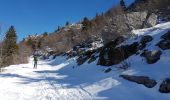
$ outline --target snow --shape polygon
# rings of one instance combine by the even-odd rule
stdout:
[[[111,66],[112,71],[108,73],[102,72],[107,68],[103,66],[96,66],[97,60],[89,64],[87,62],[82,65],[77,66],[76,62],[76,58],[66,59],[67,57],[63,56],[59,56],[53,60],[48,60],[38,61],[38,68],[33,70],[33,61],[30,57],[30,62],[27,64],[14,65],[1,69],[4,71],[0,73],[0,94],[1,100],[31,100],[29,99],[38,100],[114,100],[170,100],[170,94],[163,94],[158,91],[160,83],[166,78],[170,78],[170,71],[169,73],[170,68],[169,64],[170,60],[170,50],[165,50],[161,56],[161,58],[158,63],[152,64],[147,64],[145,60],[139,56],[135,55],[131,56],[128,60],[132,66],[126,70],[122,70],[117,67],[121,65],[115,65]],[[127,43],[140,40],[140,36],[146,34],[153,35],[154,39],[151,44],[146,47],[152,49],[160,49],[154,46],[158,41],[161,35],[167,31],[170,27],[170,22],[164,23],[148,29],[137,30],[133,32],[139,35],[138,39],[132,39],[127,41]],[[150,89],[142,85],[137,84],[123,79],[118,76],[123,74],[134,75],[140,76],[145,75],[156,80],[158,83],[155,87]]]

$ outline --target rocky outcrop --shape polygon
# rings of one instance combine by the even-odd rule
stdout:
[[[163,50],[165,50],[170,49],[170,31],[167,32],[167,33],[161,36],[162,40],[156,45],[159,47]]]
[[[82,65],[84,63],[89,59],[91,58],[89,57],[93,56],[91,55],[97,51],[95,50],[91,50],[87,51],[80,55],[78,59],[77,58],[77,63],[78,65]]]
[[[128,24],[132,27],[136,29],[138,29],[142,28],[143,24],[143,22],[145,22],[146,21],[145,25],[146,23],[145,27],[151,27],[156,25],[157,23],[157,15],[153,13],[154,14],[151,14],[147,19],[147,12],[133,12],[129,13],[126,15],[127,21]]]
[[[160,37],[165,40],[170,40],[170,31],[169,30],[168,32]]]
[[[114,38],[119,35],[115,35],[118,33],[118,34],[129,35],[125,33],[127,33],[134,29],[141,29],[145,27],[151,27],[156,25],[158,20],[156,14],[148,14],[148,13],[144,11],[138,12],[128,12],[125,14],[120,14],[116,16],[114,16],[112,17],[104,28],[102,32],[101,33],[104,41],[109,40],[110,40],[110,38],[114,39]]]
[[[151,42],[153,39],[153,37],[149,35],[145,35],[147,36],[143,36],[140,41],[139,48],[141,50],[145,48],[148,42]]]
[[[93,62],[99,57],[97,56],[93,55],[89,58],[88,63],[92,63]]]
[[[161,93],[170,93],[170,79],[168,78],[169,79],[165,79],[161,84],[159,90]]]
[[[165,50],[170,49],[170,40],[162,40],[156,45],[163,50]]]
[[[147,35],[143,37],[142,38],[140,41],[140,43],[144,44],[152,41],[153,39],[153,37],[149,35]]]
[[[145,57],[148,64],[152,64],[157,62],[159,60],[162,53],[161,51],[157,50],[150,51],[144,50],[142,54],[140,55],[144,57]]]
[[[114,41],[112,45],[112,43],[109,43],[109,45],[106,45],[100,53],[99,58],[98,65],[109,66],[116,64],[118,64],[122,61],[126,59],[137,52],[138,50],[138,45],[140,45],[136,42],[130,45],[124,45],[119,47],[115,47]]]
[[[155,80],[148,78],[150,77],[142,76],[137,76],[125,75],[121,75],[119,76],[125,79],[139,84],[143,84],[145,86],[149,88],[153,88],[157,83]]]

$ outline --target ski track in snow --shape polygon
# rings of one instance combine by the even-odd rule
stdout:
[[[68,88],[59,83],[55,83],[57,82],[53,79],[51,79],[49,78],[56,77],[56,78],[61,77],[55,73],[46,73],[46,71],[51,71],[56,70],[57,67],[54,67],[51,66],[41,61],[40,60],[38,67],[38,69],[33,69],[32,66],[33,68],[32,62],[29,64],[22,65],[16,66],[11,66],[8,68],[6,68],[6,71],[2,72],[0,75],[1,76],[0,79],[1,83],[0,88],[4,87],[5,86],[4,90],[1,90],[0,96],[3,97],[3,100],[15,100],[17,97],[17,100],[31,100],[29,99],[36,100],[92,100],[92,95],[88,92],[83,89],[84,88],[78,87],[74,87]],[[41,71],[44,73],[35,73],[38,72]],[[61,66],[59,65],[58,67],[62,67],[62,64]]]

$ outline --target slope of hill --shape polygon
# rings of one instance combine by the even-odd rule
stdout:
[[[131,56],[127,60],[131,63],[127,69],[122,69],[119,67],[122,63],[108,67],[97,65],[98,58],[91,63],[86,62],[80,65],[77,65],[77,57],[66,59],[66,56],[59,56],[52,60],[45,60],[39,61],[38,69],[33,69],[33,63],[31,58],[29,64],[14,65],[4,68],[2,73],[0,75],[0,91],[1,89],[0,96],[2,100],[27,100],[31,99],[40,100],[92,100],[96,99],[119,100],[163,100],[170,100],[170,95],[159,92],[161,83],[167,78],[170,78],[169,68],[170,57],[170,53],[169,49],[163,50],[155,45],[160,41],[162,36],[170,30],[170,21],[156,26],[151,28],[139,30],[134,30],[133,33],[136,34],[135,37],[128,40],[120,45],[132,44],[131,43],[140,41],[143,36],[149,35],[153,37],[153,40],[146,44],[145,50],[160,50],[162,54],[157,62],[152,64],[148,64],[145,59],[145,57],[141,57],[139,54],[142,53],[144,50],[139,51],[139,53]],[[149,79],[152,79],[151,82],[153,81],[154,85],[150,87],[150,83],[144,84],[148,81],[143,82],[139,81],[139,84],[128,81],[123,79],[129,76],[144,76],[143,78],[149,77]],[[97,52],[95,55],[99,55]],[[167,86],[167,91],[169,88]]]

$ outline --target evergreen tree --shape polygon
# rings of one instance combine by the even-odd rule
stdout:
[[[83,27],[82,30],[87,30],[91,27],[91,23],[89,19],[86,17],[85,16],[82,22]]]
[[[123,11],[126,11],[127,8],[126,7],[124,0],[120,0],[120,5]]]
[[[4,40],[3,49],[3,65],[7,66],[11,64],[14,64],[14,57],[18,52],[17,37],[16,32],[14,26],[11,26],[7,32]]]
[[[61,27],[59,25],[56,30],[53,32],[57,32],[61,30]]]
[[[49,33],[45,32],[43,33],[43,37],[45,37],[49,35],[47,34]]]
[[[68,20],[65,25],[68,26],[69,24]]]
[[[33,51],[34,50],[36,49],[36,43],[30,36],[26,42],[26,45],[31,47]]]

